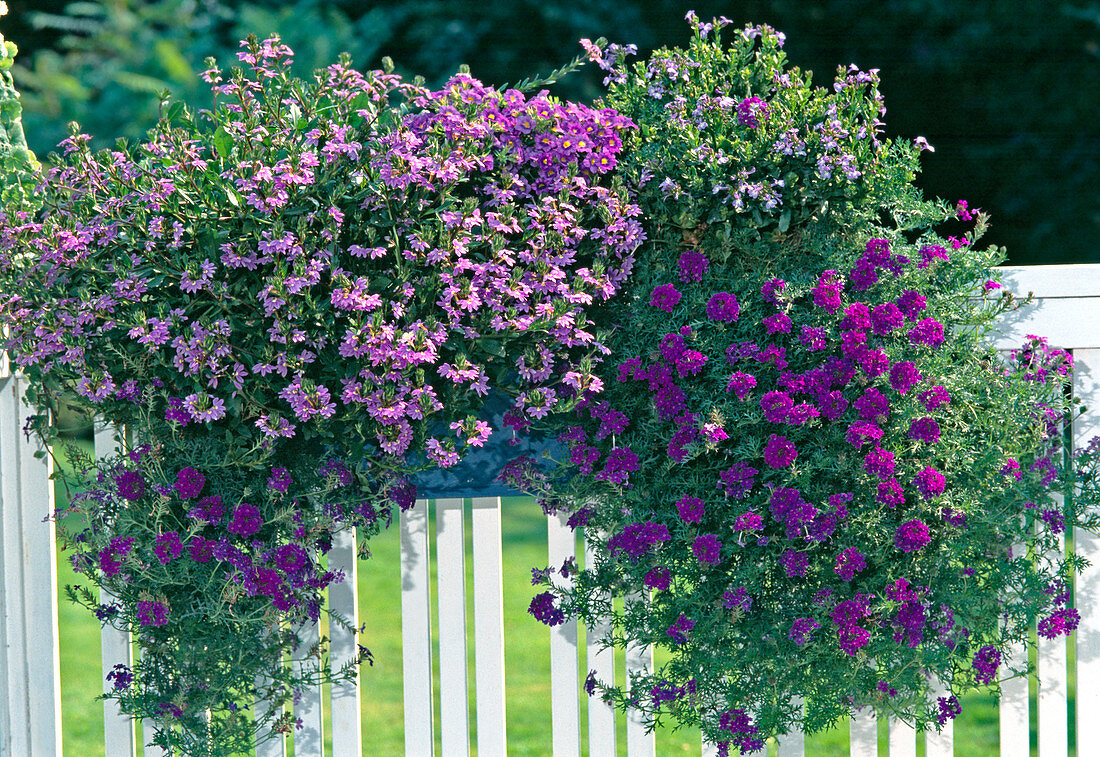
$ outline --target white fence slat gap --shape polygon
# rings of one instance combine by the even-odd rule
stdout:
[[[941,731],[930,730],[925,733],[925,741],[926,757],[953,757],[953,720],[947,720]],[[933,678],[929,683],[929,695],[932,701],[936,701],[940,697],[947,696],[946,688],[939,679]]]
[[[1100,712],[1100,536],[1078,530],[1073,535],[1076,554],[1089,561],[1090,566],[1077,577],[1075,589],[1075,605],[1082,617],[1076,633],[1076,659],[1077,755],[1100,754],[1100,718],[1091,715]],[[1100,349],[1075,349],[1073,353],[1074,361],[1074,394],[1082,399],[1086,414],[1075,422],[1073,431],[1076,446],[1083,446],[1100,433]]]
[[[717,746],[707,741],[704,736],[701,745],[701,757],[718,757],[718,750]]]
[[[294,730],[294,749],[295,757],[323,757],[324,732],[321,686],[308,686],[303,688],[294,706],[294,717],[301,721],[302,727]],[[296,673],[314,668],[319,660],[312,652],[320,639],[320,628],[318,623],[307,623],[298,630],[298,645],[294,652]]]
[[[873,710],[869,707],[865,707],[853,715],[850,720],[850,757],[877,757],[878,751],[878,733],[877,718]]]
[[[115,701],[106,699],[103,703],[104,713],[104,737],[106,757],[132,757],[135,753],[135,723],[133,719],[123,714]],[[101,656],[104,693],[114,688],[112,683],[105,679],[116,663],[132,667],[133,659],[130,634],[108,625],[103,626],[101,633]],[[121,432],[114,426],[102,424],[97,418],[94,427],[94,452],[97,459],[119,452],[120,445],[115,436]],[[100,602],[105,605],[113,600],[113,596],[105,590],[100,590]]]
[[[359,676],[356,668],[356,679],[352,681],[334,681],[330,688],[331,697],[332,757],[362,757],[362,747]],[[354,629],[358,629],[357,548],[355,529],[351,528],[335,534],[328,560],[329,570],[343,572],[345,577],[342,582],[330,585],[328,592],[329,609],[350,623]],[[334,673],[356,659],[358,653],[358,634],[329,618],[330,663]]]
[[[20,457],[23,452],[20,442],[21,428],[20,418],[22,406],[20,382],[14,376],[0,377],[0,502],[3,529],[0,533],[4,562],[0,580],[4,588],[0,591],[0,620],[3,626],[4,647],[0,649],[0,657],[4,658],[5,680],[0,681],[0,704],[3,708],[4,722],[0,722],[0,753],[7,757],[16,757],[29,754],[31,747],[30,721],[31,713],[28,686],[28,635],[25,622],[23,572],[23,555],[20,478]]]
[[[469,723],[466,622],[464,499],[460,498],[435,499],[437,564],[442,567],[437,572],[438,582],[440,697],[442,704],[440,715],[441,752],[448,757],[468,756],[470,742]]]
[[[550,629],[551,704],[552,710],[552,740],[554,757],[580,757],[580,717],[578,670],[578,629],[576,620],[571,620]],[[566,561],[576,557],[576,543],[574,531],[566,525],[567,517],[563,515],[547,515],[549,567],[559,570]],[[572,579],[554,578],[555,583],[564,587],[571,587]]]
[[[53,482],[48,479],[53,469],[51,457],[35,458],[34,453],[42,448],[35,437],[28,441],[20,428],[17,444],[19,459],[19,495],[21,499],[21,526],[25,622],[28,656],[28,695],[31,717],[30,730],[32,755],[49,755],[61,752],[60,659],[58,641],[56,552],[55,525],[49,517],[54,511]],[[15,383],[21,396],[27,382],[18,376]]]
[[[891,716],[888,720],[888,740],[890,757],[916,757],[916,732],[913,726]]]
[[[628,757],[655,757],[655,734],[651,732],[647,733],[646,728],[636,710],[630,709],[627,713],[627,725],[626,736]],[[631,646],[626,649],[625,656],[626,681],[628,690],[630,689],[631,674],[635,672],[646,673],[652,672],[654,668],[653,653],[652,645],[644,646]],[[631,601],[629,594],[625,601]]]
[[[778,757],[804,757],[805,749],[805,734],[800,730],[796,730],[784,735],[777,740],[778,744],[777,751]],[[803,709],[803,701],[801,697],[795,699],[796,708]]]
[[[1037,704],[1038,726],[1038,757],[1061,757],[1068,755],[1067,664],[1067,639],[1061,635],[1052,640],[1038,636],[1038,699]],[[1057,553],[1064,552],[1064,540],[1059,536]],[[1054,498],[1060,508],[1063,497],[1059,495]]]
[[[588,742],[590,755],[611,755],[616,754],[615,708],[598,696],[589,696],[588,701]],[[587,667],[589,671],[594,671],[597,678],[602,681],[614,683],[614,652],[612,648],[600,649],[600,641],[609,637],[611,627],[610,622],[605,620],[586,630],[586,643]],[[591,541],[584,539],[584,564],[586,569],[595,564]]]
[[[473,559],[475,631],[475,667],[477,742],[478,757],[507,757],[503,615],[501,517],[501,499],[497,497],[474,497],[472,502]]]
[[[434,753],[431,628],[428,516],[427,499],[417,499],[412,508],[402,512],[400,518],[402,597],[402,655],[403,663],[405,746],[407,755],[421,755],[429,757]]]

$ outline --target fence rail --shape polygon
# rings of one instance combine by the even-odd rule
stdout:
[[[419,500],[400,519],[405,751],[409,757],[431,757],[438,725],[443,756],[468,755],[472,745],[468,696],[465,577],[465,529],[472,529],[476,742],[478,757],[507,755],[502,578],[501,503],[497,497],[474,497],[468,526],[462,499]],[[24,380],[0,361],[0,566],[0,757],[47,757],[61,754],[61,713],[54,527],[46,517],[53,510],[50,461],[22,431]],[[1073,549],[1092,564],[1075,580],[1074,603],[1082,617],[1071,643],[1075,644],[1076,690],[1071,692],[1066,640],[1038,639],[1038,695],[1032,702],[1027,679],[1008,680],[1002,683],[999,720],[1001,757],[1029,756],[1029,709],[1037,708],[1039,757],[1066,757],[1071,753],[1067,702],[1073,693],[1076,705],[1076,752],[1083,757],[1100,753],[1100,601],[1100,536],[1077,532]],[[1100,264],[1005,268],[1007,286],[1017,294],[1035,293],[1034,303],[1003,318],[992,343],[1004,351],[1019,345],[1028,334],[1041,334],[1074,355],[1073,390],[1090,410],[1072,430],[1078,445],[1100,430]],[[616,658],[597,644],[607,628],[587,629],[588,648],[581,650],[575,622],[548,630],[533,626],[518,633],[550,633],[552,743],[545,746],[557,757],[580,756],[583,739],[592,757],[616,754],[616,712],[596,698],[587,700],[587,727],[582,729],[578,672],[581,662],[605,680],[612,679]],[[331,731],[331,757],[349,757],[373,753],[360,731],[360,690],[351,684],[336,684],[331,691],[331,720],[323,722],[321,690],[306,692],[294,709],[303,722],[294,743],[296,757],[321,757],[326,727]],[[355,535],[347,532],[335,539],[329,565],[349,578],[329,589],[330,607],[358,627]],[[890,757],[915,756],[918,736],[924,739],[927,757],[969,754],[965,744],[956,747],[950,726],[940,733],[919,734],[903,722],[888,722]],[[140,746],[149,724],[137,729],[110,701],[104,703],[106,757],[161,754],[159,750]],[[547,517],[547,544],[550,565],[575,556],[584,562],[586,547],[559,517]],[[877,756],[877,723],[872,713],[858,713],[849,724],[852,757]],[[129,664],[131,646],[128,636],[107,626],[102,637],[103,675],[118,663]],[[626,748],[630,757],[655,755],[655,737],[630,717],[626,725]],[[335,625],[331,629],[331,664],[338,669],[356,655],[356,638]],[[805,750],[802,734],[790,734],[778,742],[779,757],[802,756]],[[653,666],[653,649],[629,649],[624,660],[628,670]],[[431,603],[429,559],[432,549],[449,570],[439,571],[434,609]],[[117,443],[112,429],[100,429],[95,434],[96,455],[109,454]],[[278,737],[258,746],[257,757],[283,757],[287,747]],[[440,721],[434,719],[433,655],[439,660]],[[433,609],[439,627],[447,629],[434,650],[431,638]],[[314,644],[320,631],[316,626],[302,630],[302,645]],[[431,514],[435,517],[435,544],[429,542]],[[711,745],[700,745],[703,756],[717,754]]]

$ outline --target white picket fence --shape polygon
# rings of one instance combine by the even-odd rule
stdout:
[[[21,429],[26,410],[20,403],[25,381],[0,364],[0,502],[3,530],[0,542],[0,757],[47,757],[61,754],[61,717],[54,526],[44,518],[52,509],[49,457],[36,458]],[[440,738],[443,757],[470,754],[466,628],[464,507],[461,499],[434,499],[435,545],[429,545],[429,502],[421,499],[400,518],[405,751],[409,757],[434,755],[433,655],[439,654]],[[1092,411],[1073,428],[1078,445],[1100,430],[1100,264],[1005,268],[1010,290],[1020,294],[1034,292],[1037,300],[1025,310],[1005,317],[995,346],[1005,350],[1019,345],[1027,334],[1039,334],[1074,354],[1074,390]],[[500,498],[472,499],[473,585],[477,757],[502,757],[507,754],[506,729],[501,520]],[[616,713],[597,699],[587,699],[587,726],[582,733],[578,672],[593,669],[605,680],[613,680],[614,656],[592,644],[580,650],[575,623],[548,630],[533,623],[516,633],[550,633],[552,742],[543,749],[557,757],[580,756],[583,738],[592,757],[616,755]],[[1028,680],[1005,681],[1001,690],[1000,739],[1002,757],[1029,757],[1029,707],[1037,707],[1039,757],[1069,757],[1069,750],[1067,640],[1038,640],[1039,694],[1029,701]],[[1074,550],[1095,565],[1078,577],[1073,591],[1082,622],[1069,643],[1076,643],[1076,754],[1087,757],[1100,753],[1100,536],[1076,532]],[[331,690],[331,721],[323,722],[320,690],[308,692],[294,708],[304,725],[294,738],[295,757],[322,757],[325,729],[331,729],[331,757],[349,757],[375,753],[360,727],[360,690],[353,685],[337,684]],[[354,535],[344,534],[334,544],[329,564],[349,577],[329,591],[330,606],[358,626]],[[134,757],[142,750],[133,725],[108,702],[104,703],[106,757]],[[867,713],[851,720],[852,757],[877,756],[877,722]],[[556,517],[548,517],[549,564],[558,565],[576,552],[576,536]],[[130,660],[129,638],[108,627],[102,636],[102,673]],[[915,757],[918,733],[904,723],[889,722],[889,757]],[[970,754],[965,743],[955,744],[950,726],[941,733],[923,734],[927,757]],[[626,728],[627,753],[632,757],[655,755],[654,736],[628,717]],[[350,634],[333,627],[331,653],[334,669],[354,656],[357,642]],[[802,735],[793,733],[778,743],[779,757],[802,756],[805,750]],[[434,547],[440,565],[436,608],[429,601],[429,549]],[[652,649],[633,649],[624,658],[628,670],[652,665]],[[256,757],[283,757],[286,745],[276,738],[260,746]],[[114,443],[108,430],[96,433],[96,452],[103,455]],[[441,632],[438,649],[433,649],[431,634],[433,609]],[[307,645],[319,635],[316,626],[302,635]],[[604,628],[588,629],[588,641],[599,640]],[[714,755],[713,748],[703,743],[702,755]],[[144,755],[161,753],[146,746]]]

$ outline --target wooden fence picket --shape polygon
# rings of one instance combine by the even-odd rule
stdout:
[[[588,742],[590,755],[611,755],[616,753],[616,728],[614,707],[598,696],[589,696],[588,701]],[[611,630],[610,622],[605,620],[588,629],[586,633],[587,668],[601,681],[613,683],[615,679],[614,651],[611,647],[601,648],[600,642],[608,638]],[[595,563],[591,540],[585,538],[584,543],[584,564],[587,569]]]
[[[578,628],[575,620],[570,620],[550,629],[551,700],[552,714],[552,744],[554,757],[580,757],[580,715],[578,669]],[[560,569],[565,562],[576,557],[575,533],[566,525],[567,515],[548,515],[547,519],[548,527],[548,563],[551,568]],[[572,585],[572,578],[563,578],[559,575],[554,578],[555,583],[567,588]]]
[[[913,726],[899,719],[891,717],[887,719],[888,723],[888,740],[890,757],[916,757],[916,732]]]
[[[648,732],[637,710],[629,709],[627,713],[626,740],[628,757],[655,757],[655,735],[652,731]],[[650,673],[654,670],[653,649],[651,645],[639,646],[633,645],[626,648],[625,655],[626,681],[629,692],[632,673]],[[627,596],[626,602],[631,601],[632,597]]]
[[[294,732],[295,757],[323,757],[324,730],[321,686],[305,686],[301,691],[294,705],[294,717],[302,723]],[[321,660],[312,653],[321,638],[319,624],[306,622],[298,631],[298,644],[293,653],[295,667],[300,674],[317,666]]]
[[[778,757],[804,757],[805,751],[805,734],[800,730],[795,730],[777,739],[777,753]],[[796,698],[796,705],[800,710],[804,706],[802,698]]]
[[[850,722],[850,733],[849,740],[851,757],[877,757],[878,751],[878,727],[876,714],[870,708],[866,707],[852,715]]]
[[[429,585],[429,574],[428,500],[418,499],[410,509],[400,514],[402,598],[402,655],[403,661],[405,745],[407,755],[422,755],[429,757],[434,754],[432,682],[431,617]]]
[[[350,625],[351,630],[330,618],[329,627],[331,669],[335,674],[358,657],[359,640],[356,631],[359,625],[357,577],[357,545],[355,529],[346,529],[334,535],[332,547],[329,553],[328,570],[344,574],[343,580],[330,586],[328,590],[329,609]],[[361,688],[356,674],[356,681],[334,681],[330,688],[332,728],[332,757],[362,757],[360,697]]]
[[[7,723],[2,724],[9,735],[1,743],[10,743],[11,754],[46,755],[61,753],[60,660],[58,642],[56,550],[55,529],[52,517],[54,505],[51,456],[34,457],[42,446],[33,435],[29,440],[23,431],[23,419],[32,412],[21,403],[27,382],[20,375],[0,379],[0,490],[3,506],[3,587],[2,594],[5,649],[0,652],[7,655]]]
[[[1067,696],[1068,692],[1067,671],[1067,639],[1060,635],[1054,639],[1037,638],[1038,684],[1037,710],[1038,724],[1038,757],[1057,757],[1068,754],[1068,719]],[[1064,540],[1059,536],[1057,554],[1064,552]],[[1055,498],[1060,507],[1063,497],[1059,495]]]
[[[439,634],[440,701],[448,704],[440,710],[441,751],[443,755],[461,757],[469,754],[470,743],[466,624],[466,590],[464,499],[460,498],[435,499],[437,564],[447,567],[437,571],[438,591]]]
[[[953,720],[948,720],[940,731],[930,730],[925,733],[925,750],[926,757],[952,757],[954,744],[953,729]],[[929,683],[929,697],[934,701],[943,696],[947,696],[946,689],[941,681],[934,679]]]
[[[5,755],[28,755],[31,748],[29,682],[28,634],[26,624],[25,594],[23,577],[25,559],[22,535],[22,505],[20,479],[20,461],[22,453],[20,422],[21,410],[21,382],[14,376],[8,375],[0,378],[0,501],[3,505],[0,555],[4,558],[0,592],[0,656],[4,663],[3,694],[0,698],[4,719],[0,724],[0,745]]]
[[[135,724],[132,718],[122,713],[116,701],[103,700],[105,757],[135,757]],[[112,682],[106,680],[106,675],[117,665],[133,666],[133,658],[130,634],[107,624],[101,630],[101,656],[104,693],[114,688]],[[94,454],[97,459],[109,456],[119,451],[121,446],[116,436],[122,432],[116,427],[95,422],[93,434]],[[108,604],[114,598],[105,590],[100,590],[100,604]]]
[[[1082,531],[1073,533],[1075,553],[1091,563],[1076,579],[1074,602],[1081,616],[1079,627],[1075,633],[1076,650],[1077,755],[1100,754],[1100,718],[1081,715],[1100,712],[1100,536]],[[1087,413],[1074,423],[1073,433],[1076,447],[1081,447],[1100,434],[1100,344],[1089,348],[1074,349],[1074,394],[1081,399]]]
[[[479,757],[507,757],[503,612],[503,581],[501,527],[501,497],[474,497],[472,501],[473,556],[475,633],[475,665],[477,752]]]

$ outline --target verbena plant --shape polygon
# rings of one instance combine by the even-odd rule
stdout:
[[[669,660],[656,670],[632,673],[627,687],[589,675],[587,692],[641,713],[646,723],[698,724],[720,751],[753,752],[771,735],[824,729],[865,706],[925,728],[939,728],[958,714],[961,691],[1028,672],[1028,660],[1005,658],[1037,622],[1039,635],[1055,640],[1078,625],[1068,588],[1083,560],[1064,556],[1061,539],[1068,529],[1097,527],[1097,441],[1071,455],[1062,434],[1074,408],[1067,395],[1072,359],[1036,336],[1005,359],[986,342],[997,317],[1017,306],[1012,296],[995,296],[1001,251],[975,247],[986,219],[968,208],[923,200],[912,184],[922,146],[883,138],[877,73],[842,68],[830,88],[811,88],[808,76],[785,65],[782,35],[767,27],[748,27],[721,41],[722,19],[704,25],[691,16],[696,31],[687,49],[661,49],[640,64],[612,63],[596,48],[591,53],[610,73],[604,102],[635,122],[618,169],[637,190],[648,234],[628,287],[598,311],[614,357],[596,370],[604,391],[585,395],[574,415],[552,419],[568,456],[544,472],[531,459],[514,462],[504,476],[568,513],[571,527],[584,526],[594,560],[579,571],[573,562],[535,572],[544,586],[529,611],[550,626],[571,619],[612,624],[606,645],[664,647]]]
[[[242,42],[243,71],[206,70],[215,108],[197,113],[171,103],[145,142],[92,154],[77,126],[36,189],[37,209],[6,202],[0,213],[0,326],[8,331],[2,345],[28,380],[27,400],[41,411],[29,425],[51,443],[50,414],[65,397],[133,434],[122,453],[97,464],[78,459],[76,483],[88,486],[71,508],[79,526],[61,525],[75,568],[111,594],[99,601],[86,590],[73,594],[106,621],[133,632],[142,652],[140,663],[113,671],[114,697],[130,715],[157,719],[157,743],[195,754],[236,754],[261,726],[291,727],[270,712],[243,713],[257,693],[278,710],[302,686],[326,678],[325,667],[279,668],[283,655],[320,660],[324,650],[294,650],[295,628],[317,620],[321,590],[337,579],[321,562],[337,530],[358,527],[365,541],[416,497],[405,473],[454,464],[493,433],[478,414],[491,388],[514,398],[508,421],[515,427],[568,408],[582,390],[599,390],[593,372],[606,350],[585,312],[614,294],[626,279],[642,235],[637,208],[613,172],[629,121],[616,113],[558,101],[544,91],[494,90],[461,72],[436,92],[381,70],[360,75],[343,59],[303,83],[287,75],[293,52],[274,38]]]

